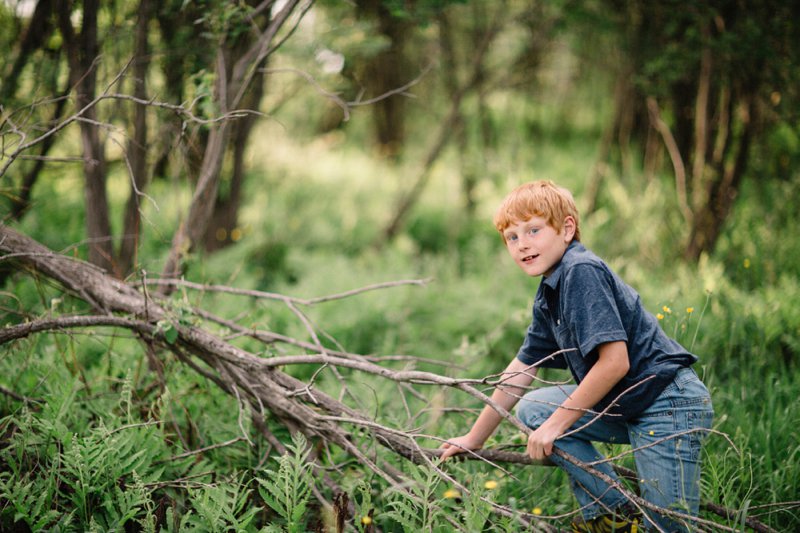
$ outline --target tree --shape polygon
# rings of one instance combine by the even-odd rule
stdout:
[[[113,272],[115,266],[108,202],[106,191],[107,167],[104,143],[101,137],[97,110],[95,106],[97,79],[97,61],[99,53],[98,26],[99,4],[97,0],[85,0],[80,11],[82,18],[81,29],[77,33],[70,18],[75,6],[68,0],[63,0],[57,7],[59,27],[63,40],[68,63],[70,84],[76,92],[74,103],[82,116],[79,123],[83,153],[85,187],[85,212],[90,262]]]
[[[386,45],[363,65],[363,72],[359,78],[372,96],[385,94],[407,83],[411,76],[407,49],[413,28],[407,12],[392,10],[392,3],[381,0],[356,0],[357,11],[364,17],[375,22],[378,34],[385,39]],[[405,98],[400,95],[389,98],[384,98],[375,104],[372,111],[376,143],[383,154],[393,158],[398,156],[402,151],[406,134],[405,117],[406,111]]]
[[[469,160],[472,152],[483,153],[491,142],[491,129],[486,100],[493,91],[516,89],[528,90],[541,60],[554,35],[554,28],[560,16],[557,10],[548,9],[544,4],[498,5],[494,3],[476,2],[469,6],[452,5],[438,15],[439,44],[442,60],[441,74],[446,111],[440,120],[411,187],[401,195],[389,221],[378,238],[377,243],[393,239],[403,227],[412,209],[422,194],[430,178],[433,167],[453,139],[457,141],[458,158],[462,171],[462,186],[465,210],[469,217],[472,213],[477,170],[471,169]],[[504,33],[519,29],[520,25],[526,36],[524,44],[510,53],[498,53],[504,46],[499,42]],[[469,137],[471,127],[480,130],[478,147]],[[477,106],[469,107],[468,100],[474,100]],[[499,61],[493,55],[501,55]],[[477,120],[469,120],[477,115]]]
[[[25,83],[36,83],[34,69],[48,70],[57,79],[53,64],[36,65],[42,51],[57,37],[69,70],[69,95],[74,93],[72,110],[68,98],[56,98],[51,120],[36,115],[43,106],[22,96],[15,100],[16,107],[5,111],[3,167],[0,176],[17,169],[30,151],[39,148],[36,164],[11,190],[12,217],[19,218],[26,212],[33,186],[44,167],[48,153],[62,131],[76,124],[80,131],[84,179],[86,231],[89,261],[123,278],[135,269],[141,222],[140,205],[151,175],[164,172],[170,145],[183,142],[185,132],[190,131],[186,172],[195,183],[195,192],[187,217],[176,235],[164,271],[178,276],[184,255],[198,246],[213,249],[220,244],[213,238],[220,226],[229,234],[235,226],[244,171],[243,154],[258,111],[264,83],[263,67],[267,58],[289,37],[311,3],[284,2],[240,3],[223,0],[209,0],[203,9],[193,5],[170,3],[155,5],[149,0],[123,3],[123,7],[135,12],[137,22],[130,41],[118,38],[119,28],[101,24],[103,9],[113,9],[94,0],[41,0],[37,5],[19,44],[3,69],[9,76],[2,86],[2,94],[11,101],[19,92],[24,73],[29,73]],[[107,131],[118,127],[110,125],[116,108],[106,108],[105,102],[130,103],[132,119],[122,127],[128,140],[123,154],[130,184],[129,199],[123,215],[119,248],[115,248],[107,190],[109,164],[106,154]],[[157,9],[162,28],[168,101],[156,101],[148,85],[151,68],[151,47],[150,22]],[[151,169],[149,162],[150,146],[161,141],[148,135],[148,117],[155,107],[171,113],[157,129],[170,131],[165,124],[181,123],[160,150]],[[231,184],[224,199],[217,198],[224,157],[230,148],[234,157]],[[108,39],[130,53],[128,64],[116,65],[104,52]],[[190,104],[185,102],[186,85],[195,83],[202,72],[207,76],[198,82],[201,91]],[[121,90],[128,75],[132,78],[132,92]],[[210,77],[210,95],[201,92]],[[16,116],[23,117],[25,124],[18,127]],[[110,79],[104,78],[106,72],[116,72]],[[35,130],[46,134],[30,137]],[[44,85],[55,93],[55,85]]]
[[[795,38],[798,8],[790,3],[768,1],[747,5],[733,1],[720,0],[688,5],[674,1],[617,3],[614,10],[602,9],[593,13],[613,25],[620,44],[619,81],[612,122],[604,138],[601,159],[609,154],[608,144],[615,136],[622,152],[630,137],[644,147],[644,169],[655,169],[665,149],[674,174],[676,198],[686,227],[685,258],[696,261],[701,254],[713,251],[745,177],[754,179],[753,152],[768,153],[769,131],[786,124],[796,127],[792,109],[780,106],[781,90],[793,92],[797,84],[798,49]],[[594,190],[599,176],[590,180]]]
[[[136,28],[132,71],[134,88],[132,94],[137,103],[134,104],[133,133],[128,144],[127,150],[131,183],[131,188],[123,217],[123,228],[119,246],[117,272],[121,274],[130,273],[135,264],[140,234],[141,214],[141,193],[149,180],[148,155],[147,101],[147,79],[149,67],[149,34],[148,27],[151,19],[152,5],[151,0],[140,0]]]
[[[173,239],[169,255],[163,270],[164,277],[176,277],[180,275],[183,259],[188,252],[203,242],[214,208],[224,156],[230,139],[232,126],[230,118],[241,118],[248,113],[236,112],[254,79],[259,79],[256,72],[263,62],[275,49],[273,41],[299,4],[299,0],[286,1],[280,10],[272,15],[266,27],[259,29],[251,45],[230,65],[225,41],[221,42],[216,52],[215,65],[215,103],[224,120],[211,123],[197,182],[187,217],[181,224]],[[253,12],[246,15],[251,20]]]

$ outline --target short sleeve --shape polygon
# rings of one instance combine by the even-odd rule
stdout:
[[[601,344],[616,341],[628,341],[628,337],[621,318],[620,312],[614,295],[613,280],[610,273],[595,265],[581,264],[570,269],[563,281],[564,300],[572,304],[565,306],[564,317],[572,330],[577,346],[584,357],[591,353]]]
[[[533,319],[527,330],[525,338],[516,356],[518,360],[527,365],[535,365],[545,368],[567,368],[566,362],[562,354],[554,357],[550,357],[553,353],[557,352],[559,348],[553,335],[548,326],[544,314],[538,305],[534,305],[533,312]]]

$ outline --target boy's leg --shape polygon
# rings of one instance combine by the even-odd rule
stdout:
[[[674,380],[645,412],[629,425],[630,441],[633,448],[642,497],[655,505],[693,516],[697,515],[699,506],[700,453],[702,441],[711,425],[713,412],[709,393],[692,369],[688,368],[680,371]],[[692,531],[697,529],[690,521],[676,517],[664,516],[648,511],[648,525],[651,519],[666,531]]]
[[[627,498],[617,490],[583,469],[554,455],[549,458],[569,475],[572,490],[580,506],[585,520],[590,520],[600,515],[611,513],[626,502]],[[604,460],[604,456],[597,451],[590,441],[627,443],[629,438],[626,426],[620,423],[607,422],[601,419],[590,422],[594,416],[586,414],[571,429],[586,426],[578,432],[557,440],[554,446],[586,463]],[[577,386],[572,385],[560,387],[546,387],[533,390],[522,398],[517,408],[517,416],[528,427],[537,428],[549,417]],[[603,462],[592,466],[616,481],[617,477],[610,462]]]

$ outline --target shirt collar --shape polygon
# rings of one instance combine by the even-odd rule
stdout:
[[[584,249],[583,245],[578,241],[573,240],[568,246],[559,262],[553,271],[549,276],[543,277],[542,284],[555,291],[559,283],[562,276],[564,261],[573,253]]]

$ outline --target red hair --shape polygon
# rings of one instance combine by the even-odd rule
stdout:
[[[542,180],[526,183],[519,186],[509,193],[499,207],[494,217],[494,223],[497,230],[503,235],[504,231],[512,224],[526,221],[535,215],[546,220],[547,224],[560,233],[563,228],[565,218],[570,215],[575,221],[575,230],[574,241],[580,241],[579,217],[573,195],[566,189],[558,186],[550,180]]]

